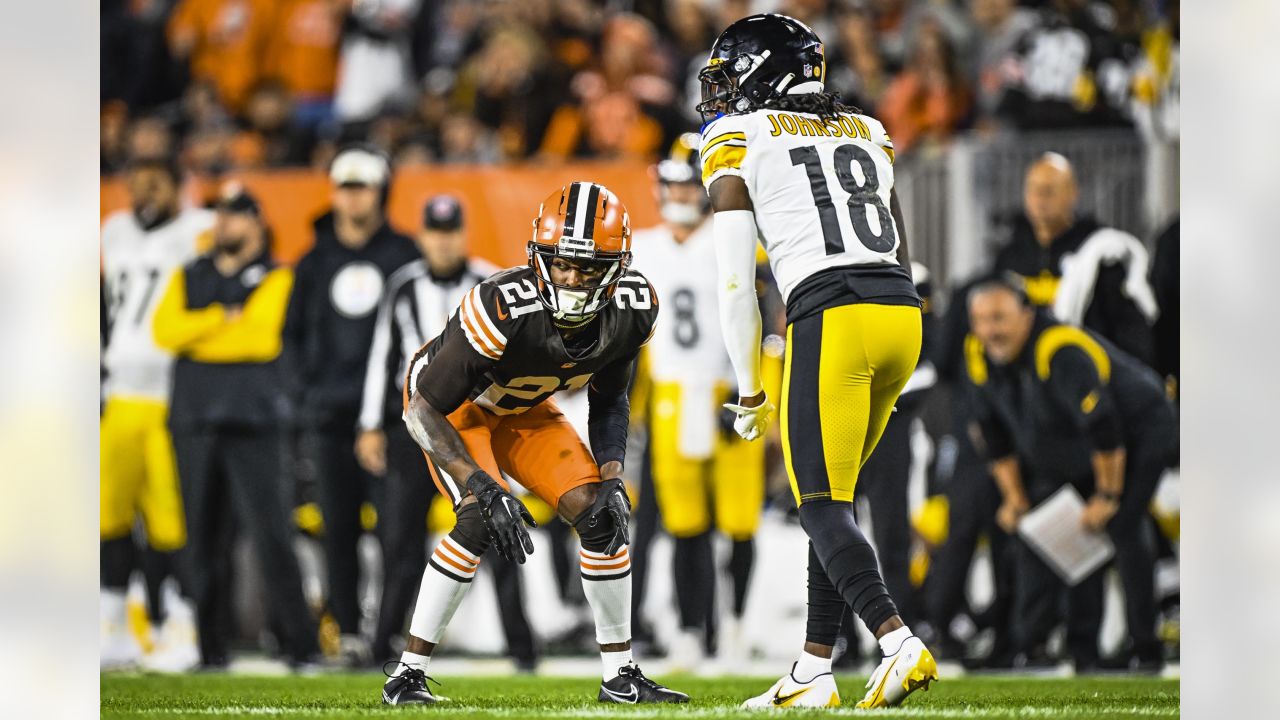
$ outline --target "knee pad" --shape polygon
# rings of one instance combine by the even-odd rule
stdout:
[[[624,545],[614,556],[605,555],[605,551],[614,535],[616,526],[612,516],[605,512],[600,513],[593,519],[588,510],[572,522],[578,533],[582,550],[579,557],[580,573],[584,580],[594,581],[617,580],[630,576],[631,566],[628,547]],[[616,642],[613,640],[600,640],[600,642]]]
[[[491,538],[482,518],[480,507],[478,503],[469,503],[459,507],[456,514],[457,518],[456,524],[449,534],[450,538],[477,557],[481,557],[487,549],[491,543]]]
[[[457,520],[454,527],[439,543],[428,560],[428,565],[447,577],[462,583],[469,583],[473,580],[481,559],[491,540],[488,530],[484,525],[479,506],[476,502],[457,508]]]
[[[573,521],[573,525],[579,536],[581,546],[585,550],[595,553],[602,553],[614,535],[616,527],[612,516],[606,512],[601,512],[593,518],[588,509]]]

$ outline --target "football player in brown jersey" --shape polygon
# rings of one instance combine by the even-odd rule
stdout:
[[[442,334],[418,351],[410,365],[405,386],[405,422],[426,454],[436,486],[453,501],[458,523],[433,551],[420,588],[405,652],[382,690],[386,704],[429,704],[442,700],[426,687],[429,659],[471,582],[488,546],[521,564],[534,547],[525,525],[536,525],[526,508],[510,493],[504,472],[551,506],[578,531],[581,541],[580,564],[586,595],[593,611],[604,670],[598,700],[625,703],[687,702],[689,696],[664,688],[643,675],[631,656],[631,589],[628,528],[630,504],[621,478],[629,418],[628,389],[640,348],[651,338],[658,311],[657,297],[645,277],[631,271],[631,233],[626,208],[609,189],[591,182],[574,182],[550,194],[540,207],[528,247],[528,265],[499,272],[467,293]],[[551,399],[556,391],[586,387],[589,400],[589,449]]]

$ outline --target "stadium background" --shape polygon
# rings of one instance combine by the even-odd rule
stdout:
[[[983,11],[999,2],[652,2],[648,3],[534,2],[169,2],[145,1],[103,4],[102,215],[127,205],[117,174],[132,153],[157,146],[178,154],[188,175],[184,191],[190,203],[207,204],[224,179],[241,179],[257,194],[277,235],[276,254],[289,262],[306,250],[310,220],[327,205],[326,161],[343,141],[366,140],[384,148],[397,166],[391,199],[391,222],[404,231],[416,229],[422,201],[436,190],[460,193],[470,214],[472,249],[500,265],[519,264],[532,207],[547,189],[570,179],[592,178],[617,190],[642,228],[658,221],[648,168],[676,133],[697,129],[690,112],[689,63],[699,64],[716,30],[742,14],[775,9],[808,21],[827,41],[834,86],[884,122],[901,147],[896,172],[916,259],[932,268],[942,305],[950,288],[988,266],[1004,225],[1019,206],[1024,168],[1039,153],[1052,149],[1072,159],[1082,184],[1082,209],[1149,242],[1176,217],[1178,200],[1176,2],[1011,2],[1027,12],[1057,6],[1085,7],[1103,33],[1092,34],[1087,76],[1071,78],[1077,105],[1054,116],[1023,117],[983,101],[1016,81],[999,73],[994,92],[983,52],[992,41],[978,29]],[[353,16],[403,6],[404,75],[369,114],[340,117],[331,104],[343,83],[360,84],[362,77],[339,73]],[[889,92],[928,70],[915,51],[929,36],[951,43],[948,83],[937,113],[903,112],[899,118],[878,111]],[[756,639],[766,656],[788,657],[803,617],[803,577],[796,570],[793,597],[754,591],[747,617],[770,621]],[[804,541],[780,514],[762,530],[757,576],[783,577]],[[483,67],[501,60],[530,62],[535,79],[484,103]],[[550,606],[528,608],[536,630],[550,632],[555,621],[553,595],[537,588],[548,569],[527,567],[531,605],[541,596]],[[236,10],[249,10],[245,43],[196,42],[182,55],[185,33],[218,40],[235,24]],[[495,654],[501,648],[497,636],[459,643],[456,629],[445,647]],[[663,612],[662,553],[659,549],[652,572],[651,612]],[[293,106],[282,125],[279,110],[254,113],[255,99],[268,105],[283,94]],[[474,593],[465,613],[492,614],[491,593]],[[327,29],[297,49],[297,23],[313,30],[328,21]],[[544,106],[542,124],[515,112],[523,103]],[[252,606],[246,602],[245,639],[252,640]],[[280,59],[291,51],[299,62],[287,68]],[[454,628],[471,625],[461,613]],[[922,433],[921,458],[930,444]]]

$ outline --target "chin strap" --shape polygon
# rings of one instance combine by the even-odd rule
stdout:
[[[553,313],[553,323],[556,327],[566,329],[572,329],[581,327],[594,320],[597,313],[593,313],[589,315],[582,316],[577,320],[570,320],[565,317],[555,317]]]

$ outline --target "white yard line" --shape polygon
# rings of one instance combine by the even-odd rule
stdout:
[[[1179,717],[1179,711],[1131,705],[1063,707],[1026,706],[996,710],[971,706],[966,708],[894,708],[874,711],[877,717],[939,718],[982,718],[997,714],[1022,718],[1091,718],[1102,714],[1135,717]],[[480,716],[493,717],[602,719],[627,718],[715,718],[736,712],[738,708],[726,707],[682,708],[676,707],[632,708],[591,708],[556,710],[538,710],[526,708],[498,708],[440,706],[440,715],[451,717]],[[339,717],[385,715],[386,708],[286,708],[263,706],[228,706],[217,708],[158,708],[134,711],[139,714],[154,715],[200,715],[205,716],[245,715],[264,716],[319,715]],[[865,715],[866,711],[846,707],[819,711],[826,715]],[[436,711],[424,708],[423,718],[430,716]]]

